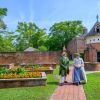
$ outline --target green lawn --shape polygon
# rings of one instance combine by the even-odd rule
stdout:
[[[71,66],[73,64],[73,60],[70,60],[69,63]]]
[[[47,86],[32,87],[28,87],[18,88],[12,88],[4,89],[0,89],[0,100],[49,100],[50,97],[54,91],[58,84],[58,79],[55,78],[55,75],[58,74],[58,69],[59,71],[58,65],[56,69],[55,69],[53,74],[51,74],[47,75],[48,80],[47,81]]]
[[[88,81],[89,82],[85,85],[84,86],[85,92],[87,99],[88,100],[100,100],[100,73],[91,73],[93,74],[89,74],[87,75]]]

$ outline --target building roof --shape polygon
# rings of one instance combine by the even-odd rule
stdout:
[[[98,26],[100,26],[100,22],[96,22],[95,24],[90,31],[86,36],[90,36],[98,34],[100,34],[100,30],[99,32],[95,31],[95,27]]]
[[[97,20],[93,27],[92,28],[89,32],[90,33],[88,33],[84,35],[85,37],[92,36],[97,35],[95,34],[100,34],[100,22],[98,20],[99,16],[98,15],[96,16]],[[99,31],[96,31],[97,27],[99,28]]]
[[[38,49],[31,47],[28,48],[23,51],[38,51]]]

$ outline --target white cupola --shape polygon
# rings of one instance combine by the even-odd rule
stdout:
[[[85,35],[86,39],[86,44],[96,43],[100,43],[100,23],[98,19],[100,17],[97,15],[96,17],[97,21],[96,22],[90,31],[90,32]]]

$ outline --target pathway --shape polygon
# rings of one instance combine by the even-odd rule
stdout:
[[[70,73],[67,78],[67,79],[69,83],[68,83],[63,86],[58,86],[57,88],[51,97],[51,99],[49,100],[86,100],[86,99],[83,87],[82,85],[77,86],[72,84],[71,82],[72,78],[71,80],[72,71],[72,69]]]

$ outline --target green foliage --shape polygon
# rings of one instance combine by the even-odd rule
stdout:
[[[30,22],[30,23],[23,22],[19,22],[17,28],[17,30],[16,31],[18,35],[16,35],[16,40],[15,44],[16,48],[18,51],[22,51],[29,47],[39,48],[37,47],[44,45],[47,37],[47,35],[45,31],[45,29],[41,29],[37,26],[36,25],[36,24]]]
[[[18,74],[22,74],[26,72],[25,68],[21,67],[18,67],[16,70],[17,75]]]
[[[37,68],[41,66],[39,65],[34,65],[33,68]]]
[[[47,42],[47,43],[49,50],[61,50],[65,44],[66,46],[70,40],[73,40],[71,39],[78,35],[82,34],[83,32],[82,33],[83,27],[81,21],[65,21],[63,22],[55,23],[50,29],[50,36],[48,41]]]
[[[41,46],[37,48],[41,51],[47,51],[47,47],[45,46]]]
[[[1,36],[0,34],[0,52],[5,52],[16,51],[14,46],[12,42],[12,40],[10,40],[8,36]]]
[[[7,14],[7,8],[0,8],[0,16],[6,16]]]
[[[41,67],[41,65],[29,65],[24,67],[29,67],[36,68]]]
[[[7,68],[3,67],[1,68],[0,69],[0,74],[5,74],[9,73],[9,70]]]
[[[26,72],[25,68],[20,67],[13,69],[8,69],[4,67],[3,67],[1,68],[0,69],[0,74],[15,73],[20,74],[22,74]]]
[[[0,21],[0,33],[4,33],[4,28],[5,30],[7,27],[3,20],[1,18]],[[2,28],[3,30],[1,30]]]
[[[1,33],[1,29],[6,29],[6,25],[3,20],[3,17],[7,15],[7,8],[0,8],[0,31]]]
[[[72,38],[76,37],[78,35],[82,34],[83,32],[82,33],[83,27],[81,21],[75,20],[77,21],[67,21],[56,23],[52,26],[51,26],[50,30],[50,34],[49,35],[47,34],[45,29],[42,29],[38,27],[35,23],[29,22],[30,23],[22,22],[18,22],[17,28],[15,32],[9,32],[7,31],[7,27],[3,20],[4,16],[8,15],[7,14],[7,8],[0,8],[0,52],[7,52],[20,51],[24,51],[26,48],[31,47],[38,49],[41,51],[46,51],[50,50],[51,51],[55,51],[62,50],[62,49],[64,45],[67,46],[67,45]]]
[[[9,73],[14,73],[12,74],[16,73],[16,69],[9,69]]]
[[[7,8],[0,8],[0,52],[5,52],[16,51],[14,46],[12,42],[13,41],[12,36],[12,32],[8,32],[6,29],[7,27],[3,20],[4,16],[8,15],[7,14]]]

